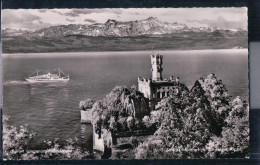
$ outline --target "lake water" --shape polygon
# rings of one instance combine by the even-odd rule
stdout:
[[[3,113],[10,116],[10,123],[17,126],[28,124],[29,128],[37,133],[34,143],[39,144],[45,139],[50,139],[59,138],[62,142],[67,139],[76,137],[86,143],[87,148],[92,148],[92,129],[91,125],[84,125],[80,124],[80,118],[79,101],[84,99],[91,98],[95,100],[101,99],[113,89],[117,85],[137,85],[137,77],[141,76],[149,78],[151,77],[150,51],[135,51],[131,52],[115,52],[63,53],[19,54],[5,54],[3,57]],[[241,96],[245,99],[248,99],[248,51],[243,49],[241,50],[211,50],[189,51],[162,51],[156,52],[164,55],[163,68],[163,77],[167,78],[171,76],[180,77],[180,81],[185,83],[190,88],[199,77],[205,77],[212,72],[226,84],[231,96]],[[52,69],[60,67],[66,73],[70,75],[71,80],[66,83],[46,83],[32,84],[25,81],[24,78],[37,69]]]

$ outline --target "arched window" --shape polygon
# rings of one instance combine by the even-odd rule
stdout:
[[[157,94],[157,98],[160,98],[160,91],[158,91]]]
[[[163,91],[162,94],[162,98],[165,97],[165,91]]]

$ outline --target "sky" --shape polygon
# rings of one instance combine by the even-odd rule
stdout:
[[[147,19],[149,17],[157,17],[159,20],[171,23],[176,22],[183,23],[190,27],[216,27],[232,29],[247,29],[247,8],[243,7],[241,8],[124,8],[114,8],[92,9],[6,9],[2,10],[2,16],[1,21],[3,29],[8,28],[17,29],[28,30],[32,31],[52,26],[74,24],[85,24],[87,25],[95,23],[105,23],[109,19],[113,19],[119,21],[131,21]]]

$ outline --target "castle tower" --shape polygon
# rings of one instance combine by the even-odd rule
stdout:
[[[153,54],[155,55],[151,55],[151,59],[152,69],[151,68],[152,74],[152,80],[162,80],[162,72],[163,70],[162,66],[163,60],[163,56],[158,54]]]

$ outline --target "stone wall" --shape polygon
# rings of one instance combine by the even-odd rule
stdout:
[[[138,77],[138,91],[142,92],[144,95],[144,97],[149,98],[151,97],[151,81],[150,79],[146,79],[144,78]]]
[[[81,110],[81,123],[91,123],[92,119],[92,109],[89,109],[85,110]]]

